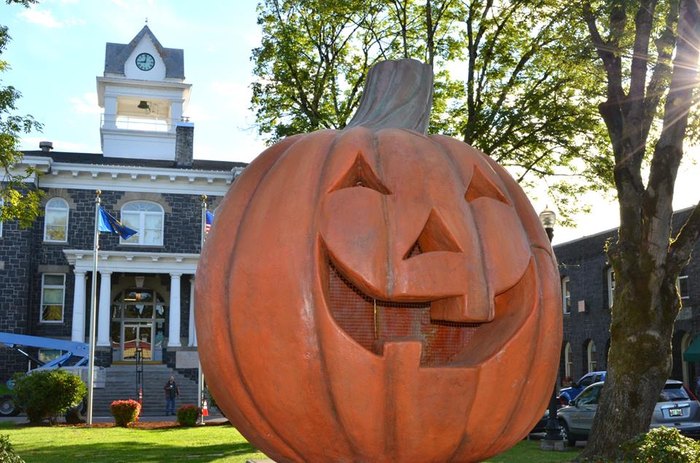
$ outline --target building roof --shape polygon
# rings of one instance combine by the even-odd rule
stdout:
[[[175,160],[159,160],[128,158],[106,157],[100,153],[50,152],[39,150],[32,151],[23,151],[25,156],[32,156],[47,157],[56,162],[61,162],[83,164],[123,166],[130,166],[179,169],[202,170],[229,171],[235,168],[243,168],[247,166],[247,163],[212,160],[194,159],[191,166],[177,166]]]
[[[124,75],[124,66],[126,61],[143,37],[147,35],[150,38],[165,64],[166,70],[166,78],[185,79],[184,70],[184,50],[171,48],[166,48],[161,45],[147,25],[127,44],[107,43],[105,57],[105,67],[104,71],[105,75],[110,74]]]
[[[569,241],[554,245],[554,249],[563,249],[570,246],[578,246],[583,240],[597,240],[604,242],[609,239],[617,236],[619,227],[614,227],[599,232],[573,239]],[[680,227],[685,222],[695,206],[691,206],[674,211],[672,217],[672,234],[678,233]]]

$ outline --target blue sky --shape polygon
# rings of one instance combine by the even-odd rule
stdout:
[[[52,140],[55,151],[101,152],[99,132],[101,110],[96,100],[96,77],[103,74],[106,42],[128,43],[146,23],[164,47],[184,49],[186,82],[193,84],[188,113],[195,126],[195,158],[249,162],[265,147],[253,128],[253,114],[248,110],[252,75],[251,50],[259,44],[260,34],[256,21],[256,0],[210,0],[206,2],[181,0],[41,0],[39,4],[26,9],[18,5],[0,4],[0,24],[8,26],[12,40],[0,58],[9,62],[12,69],[0,75],[4,85],[13,85],[23,94],[18,103],[18,113],[32,115],[45,126],[42,133],[32,133],[22,139],[20,149],[37,149],[41,140]]]
[[[12,40],[0,58],[9,62],[12,69],[0,75],[3,85],[14,85],[23,94],[18,103],[18,113],[32,115],[45,126],[43,132],[24,136],[19,149],[36,150],[41,140],[52,140],[56,151],[101,152],[99,132],[101,110],[96,101],[96,77],[103,74],[106,42],[127,43],[143,28],[147,17],[149,27],[164,47],[184,49],[186,82],[193,84],[188,114],[195,125],[194,158],[249,162],[265,148],[254,128],[254,115],[249,111],[252,76],[251,50],[260,44],[260,31],[256,21],[256,0],[41,0],[39,4],[27,9],[17,5],[0,4],[0,24],[8,26]],[[592,214],[577,217],[577,227],[573,229],[558,228],[555,234],[555,243],[570,240],[617,226],[617,205],[609,198],[592,196],[587,200],[595,205]],[[700,176],[700,166],[687,161],[681,168],[674,207],[681,208],[696,204],[700,198],[697,180]],[[534,209],[539,212],[548,205],[545,197],[535,198],[531,195]],[[698,162],[700,149],[694,147],[692,159]]]

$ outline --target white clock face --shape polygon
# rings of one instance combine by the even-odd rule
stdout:
[[[155,63],[155,59],[151,54],[147,53],[141,53],[135,58],[135,63],[138,68],[143,71],[149,71],[154,67]]]

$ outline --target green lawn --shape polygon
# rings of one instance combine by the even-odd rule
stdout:
[[[111,427],[105,428],[92,428],[65,426],[51,427],[45,426],[33,427],[11,423],[0,423],[0,434],[7,434],[19,455],[28,463],[87,463],[92,462],[109,463],[139,461],[148,462],[182,461],[191,462],[244,462],[249,459],[264,459],[264,455],[256,450],[232,427],[227,425],[186,428],[172,428],[149,430]],[[556,452],[544,452],[539,449],[539,441],[522,441],[513,449],[487,461],[491,463],[507,462],[511,463],[566,462],[577,456],[578,451]]]

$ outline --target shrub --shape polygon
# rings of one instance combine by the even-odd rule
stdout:
[[[0,435],[0,463],[25,463],[23,459],[18,456],[9,440],[9,435]]]
[[[111,412],[115,420],[115,425],[123,427],[127,427],[131,424],[137,421],[139,415],[141,410],[141,404],[135,400],[129,399],[127,400],[119,400],[113,401],[110,405]]]
[[[651,430],[632,439],[621,446],[624,456],[624,461],[629,461],[637,463],[657,462],[672,463],[683,463],[700,461],[700,443],[690,438],[681,435],[678,429],[662,426]]]
[[[32,372],[28,374],[21,374],[15,375],[15,386],[14,390],[17,404],[26,411],[29,422],[37,424],[48,418],[51,424],[55,424],[57,416],[64,414],[68,409],[79,404],[87,392],[87,388],[79,377],[67,371],[57,369],[55,370],[41,370]]]
[[[197,421],[201,414],[201,409],[194,405],[184,405],[179,407],[177,411],[177,422],[182,426],[192,426],[196,425]]]

